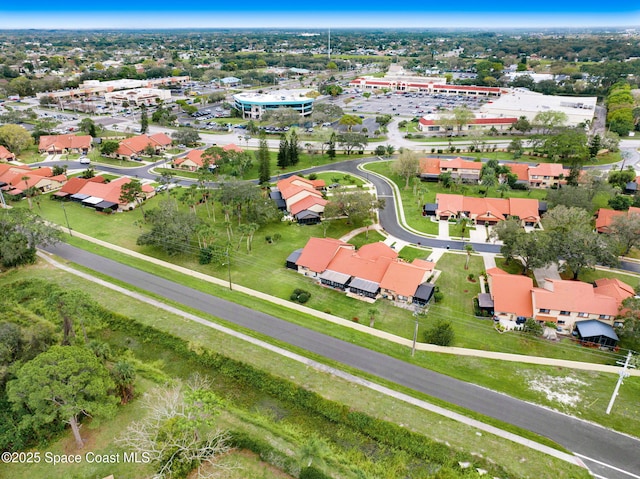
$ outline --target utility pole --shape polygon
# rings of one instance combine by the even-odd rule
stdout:
[[[419,306],[416,303],[413,315],[414,315],[415,323],[412,348],[411,355],[413,357],[415,353],[418,332],[419,322],[419,317],[426,314],[427,308],[420,310]]]
[[[227,258],[228,274],[229,289],[232,290],[231,274],[230,261],[230,256],[229,249],[228,246],[225,254]]]
[[[620,361],[615,361],[619,364],[623,366],[619,373],[619,377],[615,388],[608,406],[606,412],[607,416],[609,414],[612,408],[619,391],[620,386],[622,385],[625,378],[629,376],[627,370],[629,367],[636,368],[630,362],[632,358],[632,354],[630,350],[624,363],[624,364]]]
[[[67,226],[70,237],[72,237],[72,233],[69,222],[68,218],[64,204],[64,200],[61,200],[61,206],[63,210]]]

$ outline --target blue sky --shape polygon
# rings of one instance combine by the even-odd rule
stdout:
[[[637,26],[640,31],[640,3],[635,1],[610,3],[599,0],[540,0],[536,2],[517,0],[462,0],[426,2],[395,2],[387,0],[373,0],[356,5],[352,2],[332,0],[242,0],[238,2],[219,0],[194,0],[186,2],[175,0],[160,0],[143,4],[129,0],[119,0],[96,2],[76,2],[33,0],[22,2],[5,0],[0,8],[0,28],[125,28],[266,27],[299,28],[384,27],[395,28],[478,27],[492,29],[516,27],[595,26]]]

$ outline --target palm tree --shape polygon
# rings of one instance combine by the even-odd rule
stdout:
[[[465,244],[465,251],[467,252],[467,256],[464,269],[467,270],[468,268],[471,255],[474,250],[473,251],[473,246],[470,244]]]
[[[375,308],[370,308],[368,311],[370,321],[369,325],[372,329],[374,326],[375,320],[377,315],[379,314],[379,310]]]
[[[329,445],[321,438],[316,435],[311,435],[302,446],[300,452],[300,459],[302,464],[306,463],[306,467],[310,467],[314,463],[321,467],[325,462],[325,457],[331,456],[331,450]]]

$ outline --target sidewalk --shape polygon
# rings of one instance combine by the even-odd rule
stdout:
[[[418,407],[462,423],[477,429],[494,435],[581,467],[586,467],[580,458],[487,424],[425,401],[394,390],[338,369],[329,366],[223,326],[165,304],[157,300],[126,289],[95,277],[87,273],[81,272],[58,262],[42,252],[38,252],[39,256],[54,266],[58,268],[148,304],[184,318],[258,346],[298,362],[321,372],[326,373]]]
[[[446,347],[423,343],[416,343],[417,350],[465,356],[542,365],[549,365],[573,369],[595,371],[618,374],[620,367],[558,359],[470,349],[464,348]],[[346,327],[410,348],[413,344],[412,340],[379,330],[357,323],[295,303],[279,298],[233,283],[233,290],[237,292],[307,314]],[[224,287],[229,287],[228,281],[223,280],[154,258],[74,231],[74,236],[129,256],[214,284]],[[628,372],[635,376],[640,376],[640,370],[633,369]],[[61,230],[68,233],[68,229],[60,227]]]

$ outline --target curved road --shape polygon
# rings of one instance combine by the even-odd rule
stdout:
[[[632,438],[581,420],[427,370],[411,364],[279,319],[238,304],[223,300],[65,244],[60,244],[47,250],[69,260],[129,284],[135,285],[161,296],[301,348],[412,389],[534,432],[551,439],[580,456],[599,477],[611,479],[621,479],[640,478],[637,474],[640,470],[640,440]],[[600,464],[613,465],[607,467]]]

